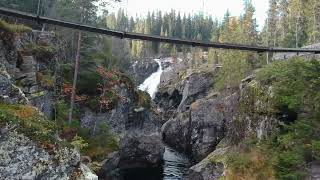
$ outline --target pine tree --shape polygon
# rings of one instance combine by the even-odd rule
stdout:
[[[314,44],[318,42],[320,42],[320,1],[318,0],[309,0],[307,12],[307,17],[309,17],[308,21],[309,21],[308,27],[308,31],[309,43],[313,43]]]
[[[69,125],[71,125],[73,117],[73,110],[75,101],[76,91],[76,87],[78,78],[78,74],[80,62],[80,56],[82,37],[82,33],[80,30],[78,33],[77,41],[77,45],[75,61],[74,75],[72,89],[70,104],[69,116],[68,121]],[[79,10],[79,19],[80,23],[87,22],[91,21],[94,15],[95,16],[96,16],[95,12],[96,14],[97,6],[94,4],[97,3],[97,0],[80,0],[73,2],[78,6]]]
[[[277,44],[277,27],[279,14],[278,13],[278,0],[269,0],[269,8],[267,22],[267,45],[270,46],[274,46],[274,48]]]

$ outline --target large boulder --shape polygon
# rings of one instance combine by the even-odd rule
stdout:
[[[162,156],[164,152],[164,146],[161,141],[159,134],[155,134],[147,135],[129,135],[123,139],[120,143],[120,149],[119,153],[120,157],[119,166],[122,169],[145,168],[160,168],[162,164]]]
[[[223,112],[224,103],[223,99],[214,98],[212,99],[201,99],[191,104],[190,110],[183,113],[179,113],[177,117],[168,121],[164,124],[162,128],[162,132],[163,140],[171,146],[183,151],[192,156],[193,160],[199,161],[205,157],[214,150],[216,146],[226,134],[226,128],[225,124],[226,118]]]

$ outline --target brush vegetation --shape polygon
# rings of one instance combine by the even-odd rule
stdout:
[[[308,166],[312,161],[319,161],[320,149],[320,134],[319,130],[320,126],[320,62],[316,60],[306,60],[302,58],[294,58],[287,61],[283,61],[275,62],[260,69],[257,74],[257,79],[261,84],[273,87],[273,98],[266,98],[266,91],[254,91],[256,96],[260,96],[259,100],[270,105],[265,109],[269,114],[273,113],[280,122],[278,126],[279,131],[276,131],[270,136],[265,139],[257,140],[254,138],[247,138],[241,142],[232,150],[227,155],[224,162],[227,166],[226,175],[226,179],[272,179],[295,180],[307,178]],[[246,110],[252,109],[252,103],[245,103],[241,106]],[[256,113],[262,113],[257,111]]]

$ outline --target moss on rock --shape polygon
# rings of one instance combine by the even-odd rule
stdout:
[[[55,133],[57,128],[54,122],[48,120],[42,115],[34,107],[22,105],[15,105],[0,103],[0,126],[5,126],[8,124],[15,126],[17,131],[24,134],[27,137],[45,147],[48,147],[56,143]]]
[[[0,19],[0,30],[2,30],[8,33],[23,33],[32,31],[32,29],[31,28],[24,25],[11,24],[6,22],[6,21]]]

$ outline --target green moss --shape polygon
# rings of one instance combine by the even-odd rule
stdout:
[[[95,162],[90,163],[90,169],[97,174],[98,174],[103,165],[104,164],[102,164],[98,162],[94,161]]]
[[[117,76],[119,77],[119,81],[122,83],[124,83],[129,90],[134,90],[135,86],[131,78],[127,75],[121,72],[117,72]]]
[[[120,98],[116,91],[112,90],[105,90],[107,91],[103,95],[89,96],[87,103],[88,106],[92,111],[97,112],[105,112],[113,109],[118,105]]]
[[[38,61],[47,61],[51,59],[56,52],[56,48],[52,45],[48,44],[43,44],[43,45],[32,43],[28,43],[30,44],[27,44],[23,51],[26,52],[28,52],[34,55]]]
[[[44,116],[40,115],[38,111],[31,106],[15,105],[6,104],[0,103],[0,126],[5,126],[6,124],[17,125],[17,131],[25,135],[36,142],[42,145],[53,144],[56,142],[55,137],[55,133],[57,128],[54,122],[47,120]]]
[[[94,96],[95,97],[89,97],[87,103],[88,107],[93,111],[95,111],[93,112],[99,111],[100,107],[99,98]]]
[[[30,98],[35,98],[43,96],[46,94],[45,91],[42,91],[38,92],[31,94]]]
[[[44,75],[42,80],[41,83],[42,86],[50,89],[53,89],[55,85],[55,77],[49,74],[45,74],[47,75]]]
[[[0,30],[2,30],[9,33],[23,33],[32,31],[33,30],[29,27],[22,25],[11,24],[6,22],[5,21],[0,19]]]
[[[226,156],[227,158],[230,149],[228,148],[222,148],[217,147],[215,151],[208,155],[209,159],[210,162],[213,163],[219,163],[217,162],[224,163],[226,160]]]
[[[73,139],[71,143],[73,146],[79,150],[81,150],[87,147],[88,147],[88,143],[86,143],[82,137],[77,135],[73,138]]]
[[[59,64],[59,68],[61,73],[62,78],[64,82],[64,83],[68,83],[72,82],[73,78],[73,65],[71,63],[68,63],[64,64]]]

